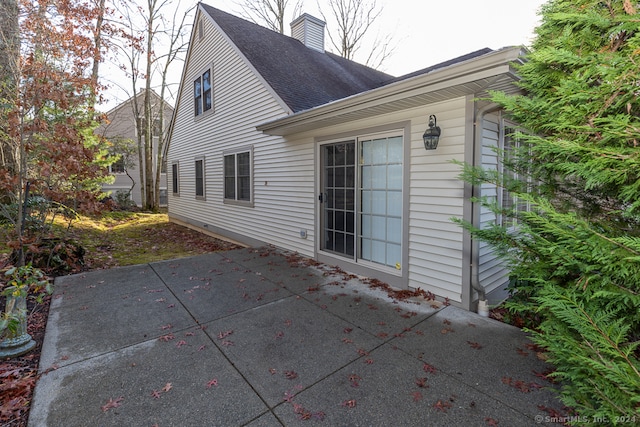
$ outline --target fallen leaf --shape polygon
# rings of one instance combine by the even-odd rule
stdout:
[[[442,412],[444,412],[446,413],[448,409],[452,407],[452,404],[446,401],[444,402],[440,400],[438,400],[433,406],[433,407]]]
[[[435,367],[429,364],[425,363],[423,366],[423,370],[428,373],[435,374],[436,374],[437,371]]]
[[[498,426],[498,421],[492,418],[488,417],[484,419],[487,424],[487,426],[495,427]]]
[[[356,400],[354,399],[349,399],[351,400],[346,400],[342,402],[341,406],[352,408],[356,407]]]
[[[294,379],[298,377],[298,374],[294,371],[285,371],[284,374],[287,379]]]
[[[166,342],[175,338],[173,334],[169,333],[171,334],[164,335],[159,337],[158,339],[162,341]]]
[[[415,382],[418,387],[423,388],[428,388],[427,379],[428,378],[424,377],[422,378],[416,378],[416,380]]]
[[[162,391],[167,392],[171,390],[173,388],[172,383],[166,383],[166,384],[162,389]]]
[[[122,396],[115,399],[115,400],[110,398],[106,404],[102,406],[101,407],[102,411],[105,412],[112,408],[115,408],[120,407],[124,398]]]
[[[423,399],[423,396],[421,392],[417,391],[416,391],[412,393],[414,403],[415,402],[417,402]]]
[[[217,337],[218,339],[222,339],[232,334],[233,334],[233,330],[227,330],[229,331],[220,332]]]
[[[483,348],[483,346],[477,342],[467,341],[468,344],[473,348],[478,350]]]
[[[207,388],[208,389],[212,387],[213,386],[217,386],[218,384],[218,382],[216,378],[215,378],[211,380],[206,384]]]

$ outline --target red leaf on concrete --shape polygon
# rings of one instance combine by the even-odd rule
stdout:
[[[442,400],[438,400],[433,406],[435,408],[439,411],[444,412],[446,413],[448,409],[452,407],[452,404],[446,401],[444,403]]]
[[[284,374],[287,379],[294,379],[298,377],[298,374],[294,371],[285,371]]]
[[[423,370],[428,373],[435,374],[437,371],[435,367],[429,364],[425,363],[423,366]]]
[[[115,400],[110,398],[106,404],[102,406],[101,407],[102,411],[105,412],[112,408],[116,408],[120,406],[124,398],[122,396],[115,399]]]
[[[164,335],[159,337],[158,339],[162,341],[166,342],[175,338],[173,334],[169,333],[171,334]]]
[[[220,332],[217,337],[218,339],[222,339],[232,334],[233,334],[233,330],[229,330],[229,331]]]
[[[351,400],[346,400],[342,402],[341,406],[347,407],[348,408],[352,408],[356,407],[356,400],[354,399],[349,399]]]
[[[424,377],[422,378],[416,378],[416,380],[415,382],[418,387],[423,388],[428,388],[427,379],[428,378]]]
[[[215,378],[211,380],[206,384],[207,388],[208,389],[212,387],[213,386],[217,386],[218,384],[218,382],[216,378]]]

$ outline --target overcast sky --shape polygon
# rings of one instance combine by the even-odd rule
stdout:
[[[486,47],[496,49],[507,46],[520,45],[529,45],[533,34],[533,30],[538,23],[538,9],[546,0],[377,0],[377,4],[383,8],[383,12],[379,19],[379,31],[383,34],[392,33],[397,45],[394,55],[387,60],[383,67],[386,72],[397,76],[421,69],[452,58]],[[322,5],[324,13],[328,18],[331,13],[327,0],[304,0],[303,11],[320,18],[318,3]],[[238,12],[241,8],[232,0],[204,0],[204,3],[228,12]],[[290,35],[290,31],[285,30],[286,35]],[[326,46],[330,43],[327,37]],[[296,0],[290,0],[291,5]]]
[[[382,34],[392,34],[396,47],[393,55],[386,60],[380,69],[397,77],[485,47],[496,49],[507,46],[522,45],[528,46],[532,40],[534,28],[538,25],[539,17],[537,13],[546,0],[377,0],[377,4],[384,8],[375,28],[371,30],[371,36],[378,32]],[[238,3],[242,0],[203,0],[204,3],[239,16],[241,9]],[[329,18],[331,11],[327,5],[329,0],[304,0],[303,11],[320,18],[319,5],[323,8],[325,14]],[[114,99],[103,108],[109,109],[130,96],[114,87],[106,97]],[[173,0],[174,4],[186,9],[197,1]],[[329,38],[325,36],[325,48],[332,51]],[[107,72],[114,77],[119,72],[113,69]],[[362,53],[368,52],[369,47],[365,45],[362,49]],[[363,61],[367,59],[356,56],[356,60]],[[180,72],[171,73],[179,78]],[[290,35],[290,31],[287,27],[285,34]],[[145,4],[147,0],[136,0]],[[130,83],[125,82],[124,86],[129,87]],[[329,32],[332,25],[329,21]],[[290,0],[292,5],[296,0]],[[178,68],[182,69],[182,62]]]

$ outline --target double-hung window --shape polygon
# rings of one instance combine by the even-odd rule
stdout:
[[[209,68],[194,80],[194,115],[198,116],[212,109],[213,104],[212,91],[212,75],[211,68]]]
[[[195,161],[195,195],[197,199],[205,199],[205,161],[204,157],[198,157]]]
[[[225,202],[240,202],[244,204],[252,202],[252,149],[246,149],[238,151],[224,153],[224,196]]]

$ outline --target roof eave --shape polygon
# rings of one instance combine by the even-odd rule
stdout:
[[[522,62],[523,47],[511,47],[489,53],[480,57],[439,69],[345,98],[259,125],[257,129],[267,134],[283,136],[337,124],[361,118],[371,117],[387,111],[418,107],[436,101],[485,91],[493,86],[500,86],[508,82],[514,83],[518,78],[513,67],[514,63]]]

